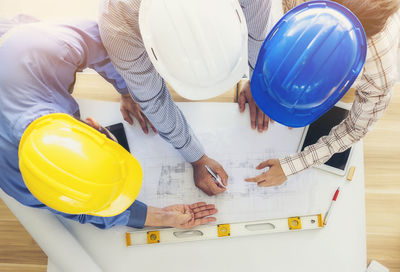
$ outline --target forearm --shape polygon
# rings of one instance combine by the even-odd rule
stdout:
[[[367,129],[345,131],[348,124],[343,123],[332,129],[329,135],[322,137],[314,144],[306,147],[302,152],[282,158],[279,160],[283,171],[286,176],[292,175],[310,167],[322,164],[329,160],[333,154],[344,151],[362,138],[367,133]]]
[[[300,153],[285,157],[280,159],[281,166],[286,176],[292,175],[309,167],[325,163],[334,153],[342,152],[346,150],[365,136],[372,128],[374,124],[383,114],[390,100],[390,95],[383,96],[369,94],[369,96],[360,93],[356,93],[356,97],[353,106],[345,120],[340,124],[332,129],[328,135],[320,138],[315,144],[308,146]]]
[[[202,146],[191,130],[185,118],[182,113],[173,101],[167,88],[164,82],[153,66],[146,53],[139,35],[135,29],[130,29],[124,25],[129,23],[123,21],[119,22],[122,26],[116,34],[116,29],[108,20],[108,24],[100,23],[100,28],[104,44],[115,67],[118,72],[124,79],[132,97],[140,106],[143,112],[157,130],[160,136],[168,142],[181,153],[184,158],[189,162],[197,161],[204,153]],[[110,20],[116,17],[112,17]]]
[[[372,129],[373,124],[382,116],[389,103],[396,79],[395,65],[400,26],[392,21],[388,26],[376,39],[372,38],[368,41],[368,49],[367,56],[362,73],[353,85],[356,89],[355,100],[348,116],[343,123],[332,129],[329,135],[321,138],[316,144],[307,148],[302,152],[279,160],[286,175],[293,174],[311,166],[323,163],[329,159],[334,153],[343,151],[362,138],[368,131]]]
[[[204,154],[203,148],[200,142],[194,134],[182,112],[173,101],[169,92],[163,81],[162,83],[161,91],[154,97],[146,101],[133,92],[131,94],[134,100],[138,102],[143,112],[158,131],[159,135],[181,153],[182,156],[189,162],[193,162],[199,160]]]
[[[115,89],[122,95],[129,94],[128,89],[124,80],[122,77],[116,70],[108,57],[103,61],[104,62],[94,64],[89,67],[95,70],[95,71],[107,81],[114,86]]]
[[[165,226],[164,223],[166,215],[166,214],[163,210],[163,209],[150,206],[149,206],[144,226],[158,227]]]

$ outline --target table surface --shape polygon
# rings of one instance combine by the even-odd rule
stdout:
[[[325,228],[317,230],[261,235],[254,236],[173,244],[144,246],[126,248],[124,244],[124,232],[130,228],[118,228],[105,231],[97,229],[89,225],[81,225],[74,222],[67,222],[68,228],[82,246],[99,266],[106,271],[131,271],[133,268],[138,271],[160,271],[167,268],[174,271],[241,271],[245,270],[254,271],[317,271],[365,271],[366,265],[366,246],[363,151],[361,142],[356,144],[351,161],[351,165],[356,167],[356,172],[352,182],[346,182],[344,177],[317,170],[316,178],[328,186],[334,186],[344,183],[337,204],[328,224]],[[103,122],[115,122],[121,119],[118,109],[118,103],[81,100],[81,111],[84,116],[88,113]],[[201,123],[201,116],[191,116],[190,107],[183,107],[183,111],[193,125],[195,120]],[[49,265],[49,271],[54,271]],[[106,107],[107,114],[103,113]]]

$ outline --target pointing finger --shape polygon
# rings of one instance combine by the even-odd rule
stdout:
[[[265,175],[263,174],[265,173],[261,174],[255,177],[251,178],[246,178],[245,181],[248,182],[260,182],[265,180]]]

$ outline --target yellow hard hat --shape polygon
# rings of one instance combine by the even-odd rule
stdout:
[[[49,207],[58,211],[71,214],[86,214],[105,217],[117,215],[126,210],[135,200],[140,190],[143,176],[142,170],[138,161],[120,145],[91,127],[66,114],[57,113],[43,116],[37,119],[28,126],[23,135],[19,147],[19,165],[22,176],[26,185],[32,194],[40,201]]]

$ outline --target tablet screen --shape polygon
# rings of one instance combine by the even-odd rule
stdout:
[[[129,145],[126,136],[124,128],[122,123],[117,123],[119,124],[116,124],[106,127],[117,139],[119,144],[123,147],[129,152],[130,152]]]
[[[303,144],[301,150],[304,150],[305,147],[313,144],[317,142],[321,137],[329,134],[330,130],[344,120],[347,117],[349,110],[335,106],[334,107],[310,125],[309,127]],[[351,148],[350,148],[343,152],[334,154],[325,164],[326,165],[343,170],[345,169],[347,161],[349,158]]]

